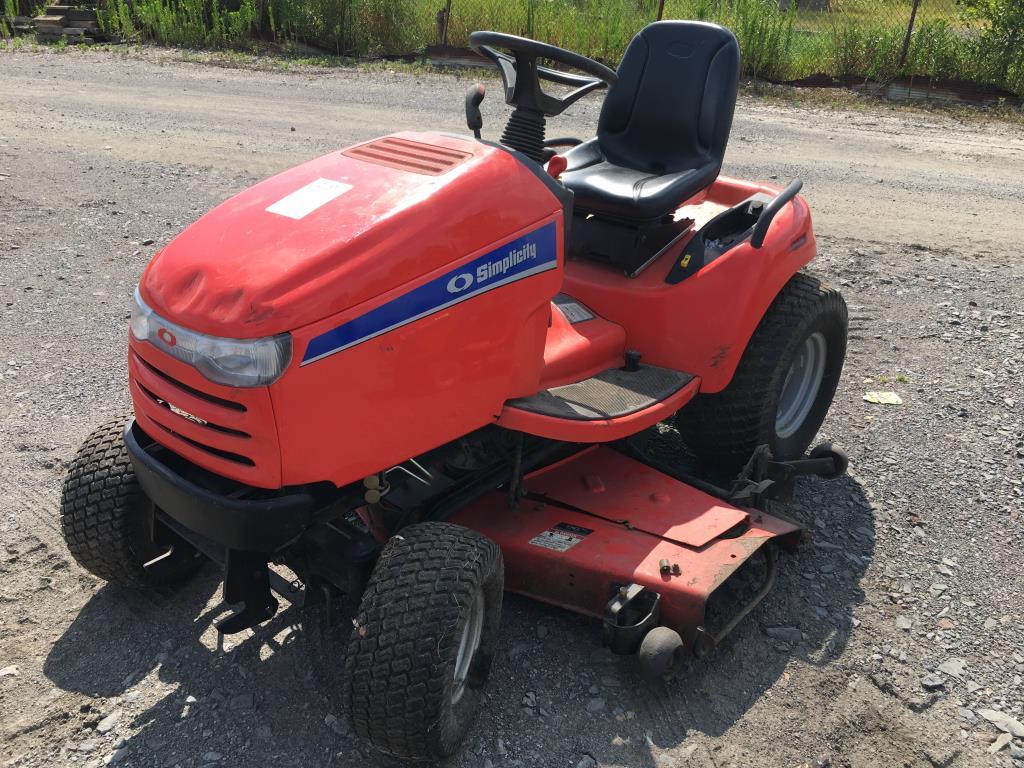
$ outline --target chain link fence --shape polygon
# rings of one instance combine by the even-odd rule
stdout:
[[[720,22],[734,31],[741,42],[745,75],[792,83],[816,76],[847,81],[855,78],[883,82],[897,78],[919,76],[942,81],[962,81],[1001,88],[1024,96],[1024,10],[1014,19],[1013,2],[1006,3],[1005,18],[988,19],[978,8],[1001,6],[998,0],[759,0],[521,0],[451,0],[448,21],[448,44],[463,45],[472,29],[489,28],[528,36],[575,50],[610,63],[617,62],[632,36],[644,25],[659,18],[700,19]]]

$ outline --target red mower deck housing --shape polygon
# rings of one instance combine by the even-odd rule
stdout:
[[[523,478],[530,494],[515,510],[509,510],[507,494],[494,493],[457,513],[451,520],[483,533],[500,544],[506,559],[506,589],[595,618],[606,618],[609,596],[625,585],[637,584],[661,596],[659,623],[677,630],[692,649],[699,629],[705,626],[705,607],[712,593],[761,547],[774,540],[789,548],[796,545],[802,529],[763,512],[737,508],[606,447],[595,446]]]

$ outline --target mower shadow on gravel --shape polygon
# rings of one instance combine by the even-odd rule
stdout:
[[[676,718],[655,717],[649,725],[652,740],[663,749],[676,745],[689,731],[719,736],[735,724],[780,677],[792,662],[822,667],[834,662],[845,650],[854,626],[853,610],[865,599],[860,583],[875,549],[875,530],[870,504],[857,481],[847,475],[833,482],[802,478],[785,513],[803,526],[808,535],[797,551],[780,557],[778,581],[767,599],[707,658],[693,662],[687,672],[664,692],[651,696],[652,712],[675,713]],[[819,691],[824,699],[833,692]]]
[[[563,764],[589,753],[600,762],[655,766],[651,745],[670,750],[694,734],[722,735],[771,687],[792,662],[824,666],[843,654],[853,625],[852,611],[864,599],[859,583],[874,550],[875,534],[869,503],[856,480],[846,476],[834,482],[802,479],[786,512],[807,528],[810,537],[796,552],[782,555],[775,590],[705,659],[692,662],[660,689],[641,684],[633,657],[617,657],[601,647],[599,623],[509,595],[503,623],[503,647],[491,673],[491,691],[463,751],[447,763],[454,766],[498,763],[503,751],[524,766]],[[336,604],[330,630],[322,606],[300,611],[285,604],[276,617],[253,632],[229,638],[226,652],[215,649],[213,622],[225,612],[217,602],[218,576],[209,566],[173,597],[148,598],[110,585],[100,588],[49,652],[43,671],[58,687],[100,699],[91,708],[95,721],[117,708],[134,734],[126,742],[127,753],[146,766],[203,765],[210,752],[222,755],[219,766],[261,764],[271,759],[278,765],[342,764],[397,765],[365,749],[350,731],[340,696],[345,645],[354,608],[343,602]]]
[[[109,752],[119,731],[133,732],[124,745],[135,760],[125,764],[192,766],[212,763],[210,753],[221,755],[220,766],[264,764],[258,756],[265,749],[277,755],[283,750],[295,756],[296,765],[326,764],[331,754],[349,748],[338,739],[348,733],[339,699],[343,654],[354,609],[342,601],[333,606],[332,630],[328,632],[322,605],[301,612],[285,601],[275,617],[252,632],[227,637],[223,648],[218,648],[214,622],[228,613],[225,605],[219,601],[220,577],[209,565],[172,597],[152,597],[107,584],[99,589],[53,646],[42,667],[45,675],[60,689],[84,694],[96,701],[82,712],[93,727],[110,712],[121,710],[120,727],[110,732]]]
[[[847,476],[835,481],[801,480],[786,513],[806,527],[811,537],[796,551],[780,556],[778,582],[767,598],[705,659],[692,661],[663,687],[655,689],[641,682],[632,657],[616,657],[601,647],[596,623],[524,600],[506,600],[505,648],[492,673],[507,697],[494,714],[486,710],[476,731],[493,741],[499,722],[505,732],[534,733],[539,728],[560,742],[566,760],[590,753],[599,763],[656,767],[652,745],[660,750],[681,747],[691,735],[722,736],[782,677],[790,663],[827,667],[845,652],[853,626],[853,611],[865,598],[859,583],[874,554],[875,534],[870,505],[859,483]],[[698,766],[715,764],[699,745],[680,764]],[[526,755],[524,765],[555,765],[555,760],[532,760]],[[828,701],[839,692],[821,690],[811,694]],[[522,697],[537,701],[536,709],[523,706]],[[544,639],[538,639],[537,626],[543,626]]]

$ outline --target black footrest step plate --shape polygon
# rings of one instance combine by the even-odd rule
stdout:
[[[608,369],[591,378],[571,384],[544,390],[530,397],[508,400],[505,406],[552,417],[578,421],[602,420],[620,418],[646,409],[676,393],[694,378],[690,374],[650,365],[641,365],[637,371],[628,371],[618,368]]]

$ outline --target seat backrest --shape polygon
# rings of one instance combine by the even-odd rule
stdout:
[[[721,167],[731,127],[737,92],[741,52],[735,37],[729,30],[715,24],[693,21],[662,21],[649,24],[632,39],[618,68],[619,79],[606,96],[599,119],[597,137],[605,157],[614,164],[660,175],[695,168],[714,160]]]

